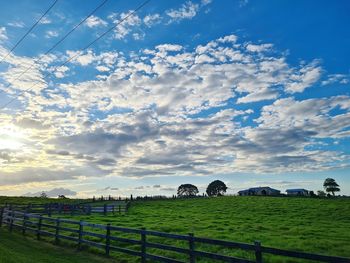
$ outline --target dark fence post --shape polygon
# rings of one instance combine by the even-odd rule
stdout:
[[[190,259],[190,263],[195,263],[195,256],[194,252],[195,248],[194,239],[194,235],[193,233],[189,233],[189,248],[190,252],[189,250],[190,255],[189,253]]]
[[[141,263],[146,263],[146,235],[145,230],[146,232],[146,228],[141,228]]]
[[[51,217],[52,209],[52,204],[50,203],[48,207],[48,216]]]
[[[106,227],[106,244],[105,251],[107,256],[109,256],[110,252],[110,224],[108,223]]]
[[[48,204],[45,204],[44,207],[44,214],[48,214]]]
[[[262,257],[261,246],[261,242],[259,241],[255,241],[254,243],[255,247],[255,251],[256,263],[262,263]]]
[[[59,232],[60,224],[60,220],[58,217],[56,220],[55,238],[55,243],[58,243],[59,241]]]
[[[25,235],[26,229],[26,225],[27,215],[25,212],[23,215],[23,221],[22,230],[22,234]]]
[[[11,211],[10,214],[11,215],[9,228],[10,232],[12,232],[14,219],[14,211]]]
[[[0,227],[2,227],[3,218],[4,210],[6,208],[2,207],[1,206],[0,217]]]
[[[121,205],[119,205],[119,214],[121,214]]]
[[[104,204],[104,215],[107,215],[107,204]]]
[[[80,220],[79,225],[79,229],[78,244],[78,249],[81,249],[82,237],[83,227],[82,220]]]
[[[38,224],[37,235],[37,239],[40,240],[40,235],[42,223],[42,215],[40,215],[39,218]]]

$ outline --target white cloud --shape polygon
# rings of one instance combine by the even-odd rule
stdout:
[[[106,72],[110,71],[110,68],[109,68],[105,66],[96,66],[96,69],[101,72]]]
[[[118,24],[115,30],[115,38],[118,39],[122,39],[132,32],[132,30],[140,25],[142,20],[140,18],[137,14],[131,14],[132,11],[128,11],[130,12],[120,14],[119,19],[114,19],[113,22],[116,23],[117,23],[122,20],[125,19],[122,23]]]
[[[6,28],[4,27],[0,27],[0,41],[3,41],[8,39],[6,31]]]
[[[7,25],[14,27],[20,28],[24,28],[25,26],[25,24],[21,21],[12,21],[14,22],[9,22]]]
[[[237,36],[232,34],[233,35],[229,35],[218,39],[218,42],[225,43],[230,43],[228,42],[234,43],[236,42],[238,38]]]
[[[65,72],[69,71],[69,67],[65,66],[62,66],[55,68],[54,74],[56,78],[61,78],[65,77]]]
[[[246,47],[248,51],[255,52],[261,52],[269,50],[274,46],[271,44],[262,44],[258,45],[252,44],[248,44]]]
[[[91,16],[87,19],[85,23],[88,27],[93,28],[93,27],[106,26],[108,25],[108,23],[100,18],[96,16],[92,16],[94,15]]]
[[[73,58],[74,56],[73,62],[76,63],[77,63],[83,66],[86,66],[90,64],[95,60],[95,56],[93,52],[90,50],[84,53],[79,51],[72,51],[68,50],[67,52],[66,50],[67,55],[71,58]]]
[[[158,50],[166,52],[167,51],[178,51],[182,50],[182,46],[181,45],[167,44],[164,44],[156,46],[156,50],[157,48]]]
[[[307,88],[311,86],[317,82],[320,79],[322,71],[321,67],[318,64],[320,63],[316,60],[313,61],[313,62],[309,64],[302,67],[299,71],[292,75],[291,74],[289,83],[287,83],[286,87],[286,91],[289,93],[298,93],[302,92]]]
[[[0,114],[1,126],[6,127],[11,123],[17,127],[25,127],[26,138],[22,140],[23,151],[4,149],[0,150],[0,179],[4,185],[13,184],[66,180],[81,178],[122,176],[136,178],[150,176],[222,174],[236,172],[284,172],[322,170],[344,167],[348,164],[349,156],[340,152],[317,148],[323,140],[339,140],[350,137],[349,126],[350,100],[348,96],[300,100],[285,97],[294,83],[308,87],[314,85],[316,79],[307,75],[315,69],[322,73],[321,67],[315,62],[294,67],[287,63],[287,58],[273,50],[267,54],[263,52],[259,55],[246,49],[247,43],[238,43],[236,35],[222,37],[191,49],[179,45],[166,43],[147,50],[125,54],[113,51],[97,54],[90,50],[74,61],[75,65],[94,68],[104,73],[105,77],[101,79],[56,85],[52,87],[44,85],[35,92],[26,94],[22,102],[27,110],[16,116]],[[245,110],[225,109],[220,108],[235,107],[235,103],[252,103],[267,100],[261,111],[249,109]],[[33,61],[27,58],[11,57],[9,61],[13,67],[2,75],[8,78],[13,70]],[[49,66],[56,61],[56,57],[44,57]],[[23,87],[19,86],[5,91],[14,93]],[[40,68],[35,68],[36,79],[41,77]],[[68,51],[67,55],[71,57],[78,51]],[[207,115],[201,111],[209,109],[211,113]],[[59,72],[68,72],[69,65]],[[203,117],[193,117],[197,112]]]
[[[327,76],[327,79],[322,81],[321,84],[323,86],[324,86],[336,83],[344,84],[348,84],[349,82],[349,75],[341,74],[331,74]]]
[[[204,6],[209,4],[213,1],[211,0],[201,0],[201,5]]]
[[[52,30],[47,30],[49,31],[46,31],[45,37],[47,38],[58,37],[59,35],[60,34],[56,31]]]
[[[189,1],[185,3],[178,9],[175,9],[167,10],[166,13],[171,19],[171,21],[179,22],[180,21],[184,19],[191,19],[195,16],[196,16],[198,11],[199,11],[200,6],[197,4],[195,4],[190,1]]]
[[[151,14],[146,16],[143,18],[143,22],[147,25],[146,26],[150,27],[156,24],[160,23],[162,18],[161,17],[159,14],[152,14],[151,16]]]
[[[44,17],[40,20],[39,24],[51,24],[52,22],[52,20],[47,17]]]

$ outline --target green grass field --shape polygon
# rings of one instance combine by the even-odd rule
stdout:
[[[70,262],[79,263],[84,263],[88,262],[95,263],[99,263],[106,262],[107,259],[101,256],[94,255],[85,251],[81,252],[77,252],[77,250],[72,248],[64,248],[43,242],[37,241],[31,238],[27,238],[18,233],[10,233],[6,230],[0,229],[0,263],[72,263]],[[110,259],[108,262],[112,262]]]
[[[336,256],[350,257],[350,199],[342,198],[331,199],[272,197],[220,197],[220,198],[164,200],[160,201],[142,201],[134,202],[126,215],[111,215],[106,216],[93,214],[89,216],[74,216],[73,219],[103,224],[111,223],[112,225],[133,228],[145,227],[150,230],[183,234],[193,233],[197,236],[249,243],[260,240],[264,246]],[[208,251],[243,257],[252,257],[250,253],[239,251],[233,251],[218,247],[200,247]],[[296,262],[295,260],[284,258],[265,257],[266,262]],[[187,244],[154,238],[153,241],[186,247]],[[127,262],[138,262],[137,259],[126,257]],[[161,252],[166,256],[174,256],[173,252]],[[158,256],[160,251],[154,250]],[[140,239],[133,235],[133,239]],[[182,257],[174,255],[179,259]],[[214,262],[212,261],[200,261],[204,262]]]
[[[63,199],[51,198],[31,197],[18,197],[0,196],[0,206],[2,206],[6,204],[6,203],[19,205],[36,204],[56,203],[65,203],[74,204],[89,201],[85,199]]]

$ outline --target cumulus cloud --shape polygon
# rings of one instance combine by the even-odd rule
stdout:
[[[343,84],[348,84],[349,82],[349,75],[341,74],[331,74],[329,75],[328,75],[326,80],[324,80],[321,82],[322,86],[324,86],[336,83]]]
[[[87,26],[91,28],[102,26],[107,26],[108,24],[107,22],[100,18],[96,16],[93,15],[91,16],[87,19],[85,23],[86,25]]]
[[[49,30],[47,31],[46,32],[45,37],[48,38],[58,37],[59,35],[59,33],[57,31]]]
[[[148,15],[143,18],[143,22],[144,22],[146,26],[150,27],[161,22],[162,16],[161,18],[160,14],[150,14]]]
[[[164,43],[152,48],[124,54],[114,51],[99,53],[88,50],[66,67],[89,67],[104,73],[105,78],[72,83],[67,82],[50,87],[46,84],[36,92],[28,93],[22,103],[28,103],[27,110],[16,116],[0,115],[1,122],[6,126],[11,123],[17,128],[26,127],[24,149],[21,153],[15,149],[2,149],[0,154],[1,180],[4,184],[14,184],[66,180],[74,180],[78,178],[113,176],[131,178],[225,174],[244,171],[257,173],[272,172],[325,170],[336,167],[345,167],[350,157],[345,153],[318,148],[325,140],[339,140],[349,137],[350,101],[348,96],[336,96],[327,98],[297,99],[288,94],[301,92],[317,83],[323,71],[318,60],[292,67],[288,62],[288,58],[274,50],[273,46],[256,45],[252,43],[241,43],[236,35],[227,35],[191,48],[172,43]],[[8,62],[15,68],[21,67],[20,62],[31,63],[31,58],[11,57]],[[152,187],[167,192],[174,188],[157,185]],[[38,79],[44,71],[39,67],[33,69]],[[45,57],[46,64],[51,65],[57,58]],[[249,107],[258,101],[263,105],[261,109]],[[245,103],[246,110],[236,110],[236,105]],[[68,51],[66,55],[72,57],[78,51]],[[6,90],[6,92],[17,92],[19,87]],[[67,72],[68,68],[62,68],[61,73]]]
[[[116,17],[112,17],[113,23],[119,23],[117,26],[116,25],[115,34],[115,38],[118,39],[122,39],[132,32],[132,30],[140,25],[142,21],[140,17],[136,14],[131,14],[132,11],[127,12],[124,12],[119,15],[119,17],[115,18]],[[123,20],[125,20],[121,23],[120,24],[119,22]]]
[[[178,9],[171,9],[166,11],[166,14],[171,18],[171,22],[172,21],[178,22],[184,19],[192,19],[195,15],[196,17],[198,10],[199,12],[200,5],[198,4],[196,4],[190,1],[189,1],[185,3]]]
[[[258,45],[252,44],[248,44],[246,47],[247,50],[251,52],[261,52],[269,50],[274,46],[271,44],[262,44]]]
[[[6,28],[4,27],[0,27],[0,41],[3,41],[8,39],[6,31]]]
[[[316,60],[311,63],[304,66],[297,72],[291,75],[289,83],[287,83],[286,87],[286,91],[289,93],[298,93],[302,92],[307,88],[316,83],[320,78],[322,71],[321,67],[318,64],[320,63]]]

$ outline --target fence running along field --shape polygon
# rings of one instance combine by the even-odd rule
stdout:
[[[4,206],[10,210],[13,210],[33,214],[43,214],[47,215],[51,217],[52,214],[68,214],[73,215],[82,214],[89,215],[93,213],[100,213],[106,215],[109,213],[126,213],[131,205],[129,201],[117,202],[114,204],[104,204],[100,206],[96,205],[86,204],[70,204],[58,203],[36,204],[20,205],[8,204]]]
[[[350,263],[350,258],[337,257],[285,250],[262,246],[257,240],[254,244],[241,243],[197,237],[192,234],[186,235],[171,234],[162,232],[150,231],[144,228],[140,229],[134,229],[112,226],[110,224],[104,225],[73,220],[47,217],[40,215],[11,210],[7,208],[1,208],[0,213],[0,227],[7,225],[9,230],[18,229],[24,234],[31,231],[39,239],[45,236],[53,238],[57,244],[60,240],[64,240],[75,243],[80,250],[84,247],[94,247],[99,249],[109,256],[114,252],[125,253],[129,255],[139,257],[142,263],[149,261],[154,262],[179,263],[189,262],[194,263],[203,259],[217,260],[223,262],[234,262],[245,263],[251,262],[263,263],[263,255],[269,254],[299,259],[312,260],[320,262]],[[201,247],[203,246],[219,246],[228,249],[239,249],[253,253],[250,258],[246,259],[198,250],[196,246]],[[185,246],[180,247],[166,244],[168,242],[153,242],[149,240],[155,237],[185,242]],[[168,251],[174,252],[182,254],[181,260],[164,256],[164,252]],[[137,238],[129,238],[123,237],[123,234],[132,234]],[[157,255],[153,252],[156,250],[163,255]],[[130,244],[128,248],[124,245]]]

